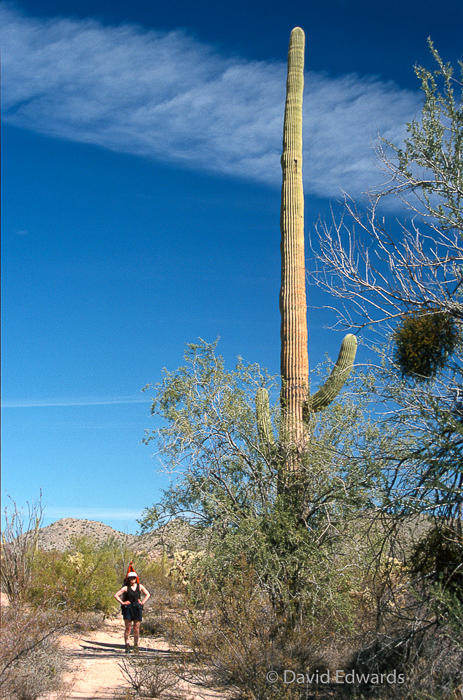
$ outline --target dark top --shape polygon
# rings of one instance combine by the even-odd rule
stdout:
[[[132,589],[129,582],[129,584],[127,584],[127,591],[123,593],[123,600],[126,601],[130,601],[131,603],[135,603],[139,601],[140,595],[140,587],[138,583],[136,587],[137,588],[133,589]]]

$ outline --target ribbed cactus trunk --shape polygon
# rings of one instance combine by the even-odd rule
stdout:
[[[297,446],[303,444],[306,430],[303,420],[303,408],[308,402],[309,374],[307,316],[304,243],[304,204],[302,170],[302,109],[304,78],[304,59],[305,37],[302,28],[296,27],[291,33],[288,56],[288,67],[282,156],[281,161],[283,178],[281,204],[281,259],[282,263],[280,301],[281,323],[281,359],[283,430],[286,441]]]
[[[309,368],[304,243],[304,207],[302,169],[302,109],[304,78],[304,58],[305,38],[303,30],[297,27],[291,33],[288,56],[288,67],[282,156],[281,160],[283,177],[281,208],[281,254],[282,266],[280,300],[281,324],[281,430],[278,440],[274,438],[270,414],[269,397],[266,389],[260,387],[256,396],[256,414],[260,448],[265,459],[279,459],[284,489],[288,486],[287,473],[295,475],[300,465],[299,457],[310,437],[309,430],[312,415],[323,410],[338,396],[352,369],[356,353],[357,341],[354,335],[348,333],[343,340],[337,361],[329,377],[313,396],[309,396]]]

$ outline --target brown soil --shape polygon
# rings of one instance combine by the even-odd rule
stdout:
[[[70,659],[70,670],[64,678],[67,685],[66,700],[115,700],[119,692],[130,687],[124,678],[119,664],[125,656],[123,633],[123,622],[119,619],[106,620],[102,629],[93,632],[62,636],[61,642],[68,652]],[[224,694],[190,684],[181,680],[176,691],[185,700],[224,700]],[[151,653],[167,658],[170,652],[167,642],[161,638],[141,638],[140,643],[140,653]],[[55,692],[45,695],[42,700],[61,700],[64,695]]]

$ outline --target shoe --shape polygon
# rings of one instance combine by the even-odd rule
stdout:
[[[130,646],[131,645],[127,644],[125,646],[125,652],[126,654],[130,653],[131,649],[130,650]]]

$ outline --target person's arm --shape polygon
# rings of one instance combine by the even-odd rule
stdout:
[[[145,595],[145,597],[143,601],[140,601],[141,604],[144,605],[150,597],[150,593],[148,591],[144,586],[140,584],[140,588],[141,592]]]
[[[127,591],[127,586],[123,586],[114,596],[114,598],[122,605],[130,605],[130,601],[124,601],[121,599],[121,595]]]

